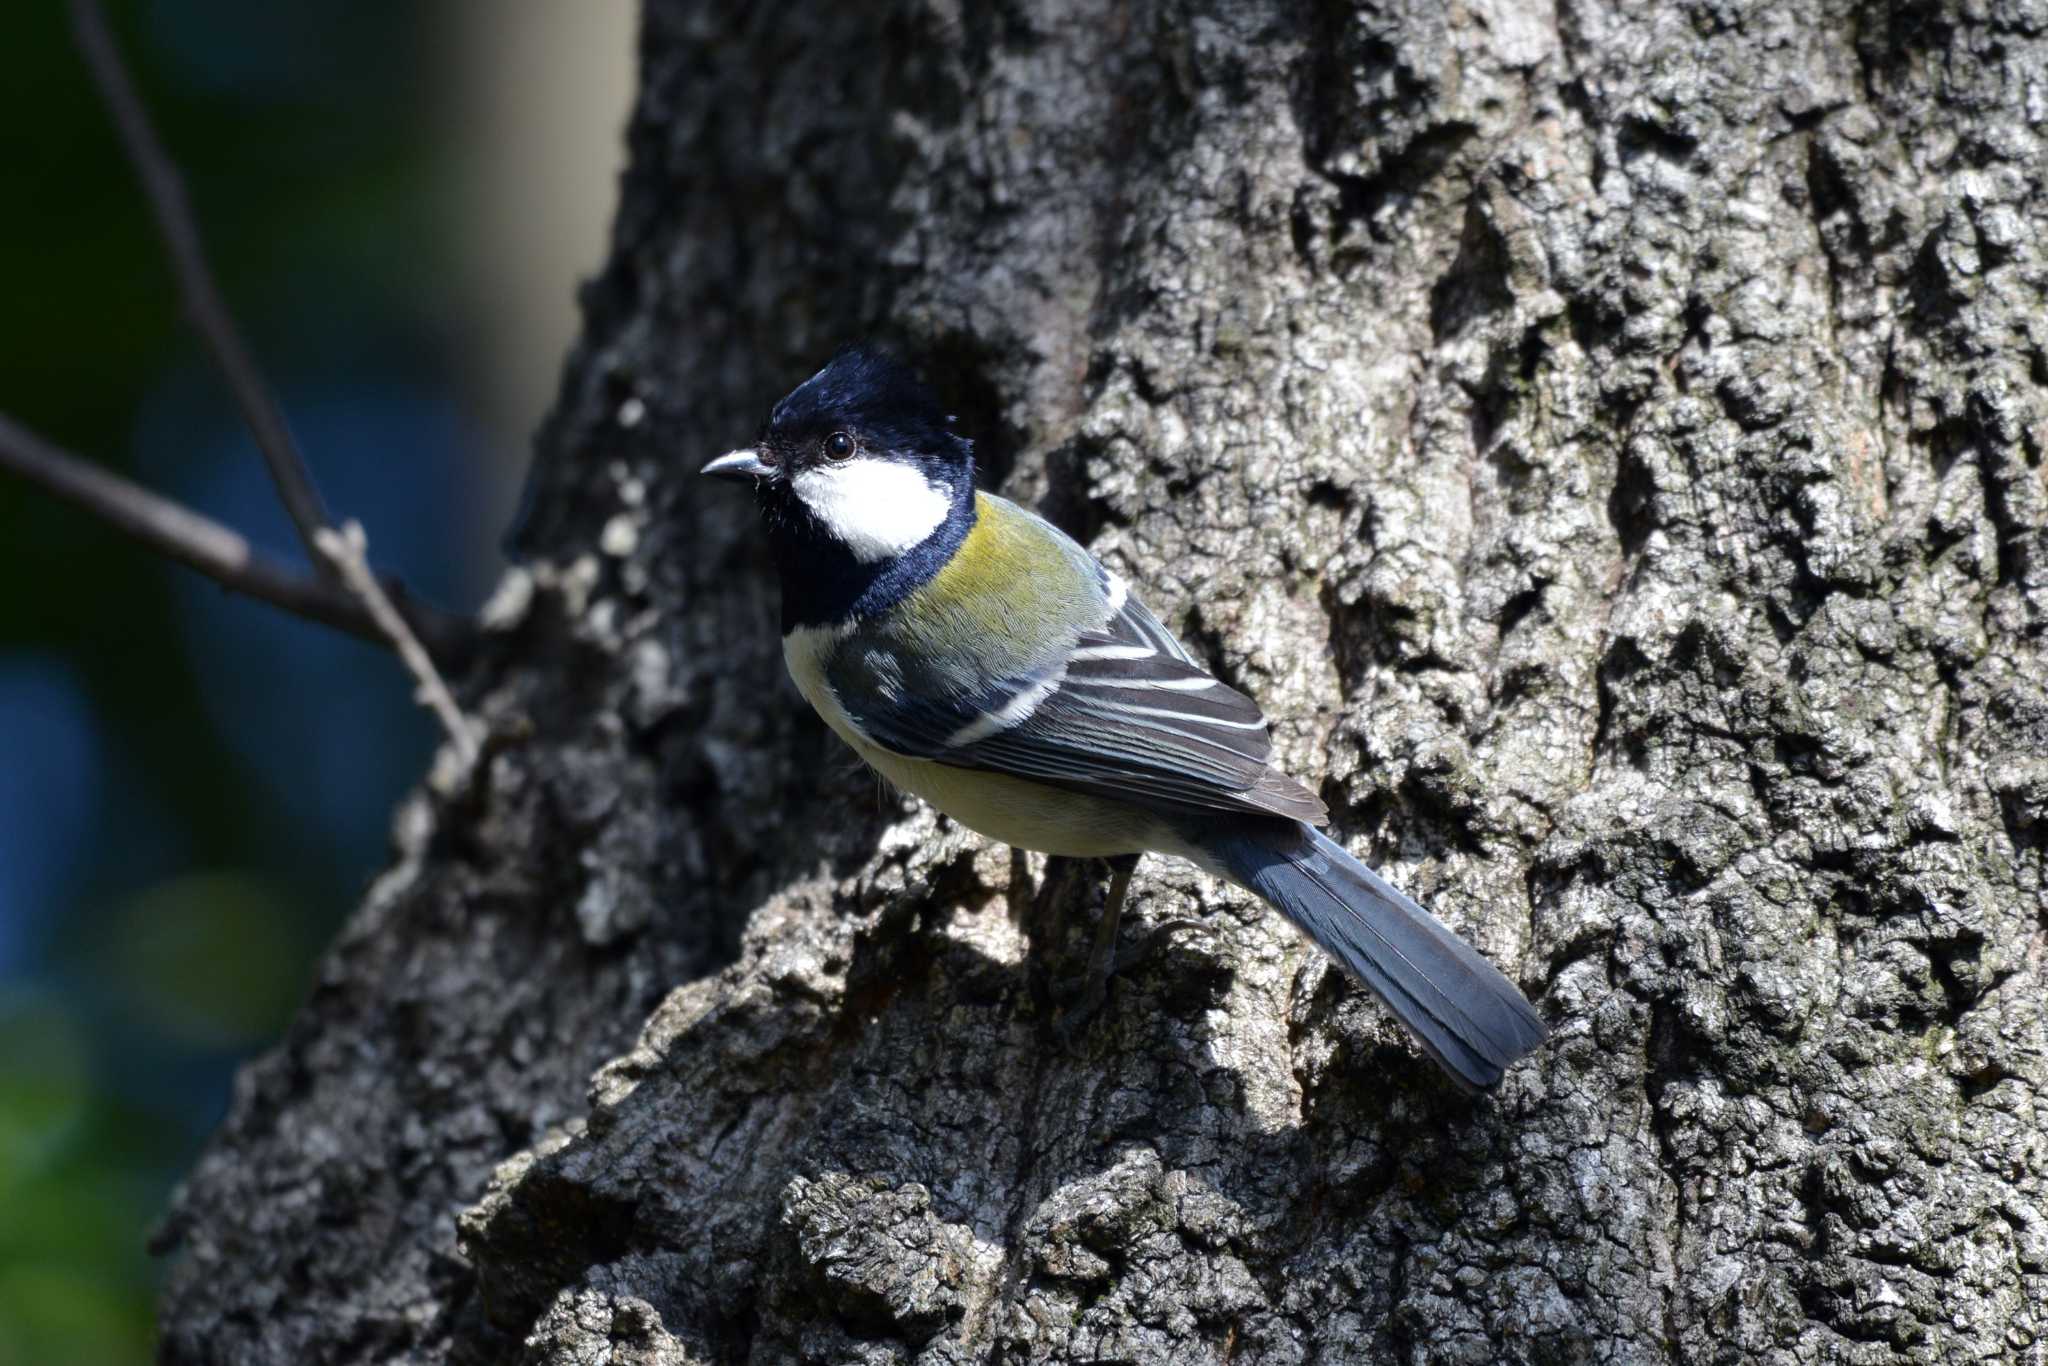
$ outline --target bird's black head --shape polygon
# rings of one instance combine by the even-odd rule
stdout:
[[[936,482],[971,481],[971,443],[951,430],[952,419],[909,368],[887,352],[868,346],[851,346],[840,351],[828,364],[774,406],[761,444],[784,462],[876,458],[919,466]],[[834,434],[850,437],[855,449],[830,443]]]
[[[853,346],[840,351],[828,364],[775,405],[755,447],[729,453],[704,467],[707,474],[750,479],[783,575],[785,624],[844,619],[844,612],[884,607],[937,572],[965,536],[974,519],[972,448],[927,388],[896,358],[870,346]]]

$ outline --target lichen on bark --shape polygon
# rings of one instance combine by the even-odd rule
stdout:
[[[168,1218],[167,1361],[2037,1361],[2048,1329],[2048,646],[2048,12],[2038,4],[1227,2],[743,6],[650,0],[619,220],[538,459],[528,553],[466,700],[493,729],[492,758],[462,791],[423,790],[399,815],[396,862],[365,899],[288,1039],[246,1073],[231,1115]],[[1126,935],[1156,937],[1076,1039],[1049,1030],[1032,978],[1072,970],[1084,947],[1024,941],[1006,853],[873,786],[781,681],[770,577],[747,514],[691,477],[840,341],[877,332],[925,361],[1000,484],[1094,545],[1220,672],[1266,704],[1285,761],[1329,800],[1339,833],[1486,951],[1541,1004],[1557,1038],[1485,1101],[1460,1099],[1365,995],[1241,895],[1159,860],[1141,869]]]

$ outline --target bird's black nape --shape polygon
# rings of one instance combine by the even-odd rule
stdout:
[[[857,343],[841,348],[822,369],[782,399],[772,410],[764,440],[770,444],[795,448],[841,428],[855,431],[871,449],[972,473],[972,442],[952,430],[952,418],[914,371],[889,351],[871,344]]]

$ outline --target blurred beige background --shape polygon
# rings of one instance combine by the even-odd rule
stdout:
[[[494,514],[479,523],[491,536],[506,525],[527,460],[534,428],[554,398],[563,358],[580,324],[575,289],[602,264],[623,156],[623,133],[634,87],[638,7],[634,0],[447,0],[444,20],[451,94],[444,111],[453,173],[448,191],[462,267],[453,281],[455,315],[465,319],[467,383],[494,448],[503,454],[507,482],[492,492]]]

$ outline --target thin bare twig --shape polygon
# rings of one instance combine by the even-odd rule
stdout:
[[[263,555],[238,533],[200,513],[62,449],[0,413],[0,467],[97,516],[154,551],[196,570],[226,589],[272,605],[299,616],[379,644],[393,643],[359,598],[333,580],[312,578]],[[458,658],[474,640],[472,624],[405,597],[402,610],[415,631],[443,658]],[[404,595],[403,587],[389,582],[383,586],[387,598]]]
[[[76,40],[144,189],[189,317],[229,388],[311,560],[316,580],[308,580],[256,554],[238,533],[53,446],[0,415],[0,462],[101,516],[145,543],[233,589],[364,637],[423,655],[421,640],[443,655],[458,653],[474,638],[469,624],[412,600],[399,583],[362,568],[370,591],[348,582],[321,543],[331,520],[278,403],[248,349],[212,274],[180,174],[160,143],[97,0],[70,0]],[[395,634],[383,619],[388,614],[401,623]]]
[[[261,555],[240,534],[188,508],[66,452],[0,414],[0,467],[18,473],[59,497],[87,509],[155,551],[197,570],[226,588],[375,642],[385,643],[385,635],[360,602],[330,581],[311,579]]]
[[[418,700],[434,712],[454,745],[464,771],[474,766],[480,752],[477,737],[421,643],[386,594],[368,563],[366,537],[360,524],[351,518],[338,529],[322,527],[315,531],[315,543],[387,636],[416,682]]]
[[[245,344],[212,275],[179,172],[159,142],[96,0],[72,0],[71,13],[78,45],[118,129],[121,140],[143,186],[167,250],[188,317],[215,360],[263,456],[279,494],[317,571],[329,573],[328,562],[316,551],[315,534],[331,520],[282,413]]]

